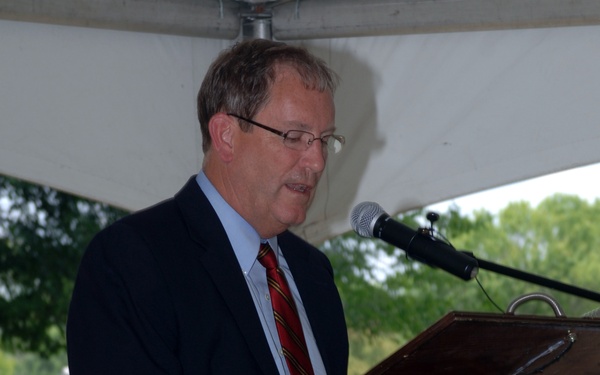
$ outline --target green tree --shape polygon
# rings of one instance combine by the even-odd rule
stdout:
[[[510,204],[499,213],[498,217],[490,220],[489,215],[476,215],[474,222],[480,221],[468,231],[463,231],[457,235],[454,242],[467,249],[473,249],[477,257],[499,264],[590,290],[595,288],[593,277],[598,271],[598,256],[594,250],[598,247],[600,239],[600,230],[595,228],[590,218],[600,214],[598,202],[592,204],[578,197],[558,194],[543,200],[538,207],[532,207],[527,202],[515,202]],[[494,273],[482,269],[479,279],[499,305],[505,308],[513,299],[521,295],[533,292],[544,292],[553,296],[563,307],[568,316],[577,317],[597,307],[599,303]],[[524,307],[523,313],[553,315],[547,304],[540,303]],[[485,220],[481,220],[482,216],[487,216]]]
[[[13,351],[32,351],[46,357],[65,349],[65,325],[69,302],[79,262],[86,245],[94,234],[108,223],[123,215],[124,211],[44,187],[0,175],[0,335],[3,347]]]
[[[14,358],[12,358],[0,350],[0,374],[9,375],[14,375],[15,362]]]
[[[66,353],[62,353],[48,358],[41,358],[34,353],[21,353],[15,356],[15,364],[14,375],[59,375],[64,374],[63,370],[66,366],[67,362]]]
[[[77,268],[83,251],[93,234],[126,212],[105,205],[76,197],[47,188],[0,176],[0,332],[2,348],[16,352],[32,352],[47,356],[59,352],[59,359],[43,362],[21,354],[14,357],[0,356],[0,371],[55,372],[64,361],[66,315]],[[321,247],[328,255],[334,267],[336,280],[344,306],[351,340],[351,374],[363,373],[396,349],[416,336],[451,311],[502,312],[514,298],[527,293],[543,291],[554,296],[571,318],[597,308],[598,303],[551,290],[482,269],[477,279],[466,282],[439,269],[435,269],[407,258],[404,252],[382,241],[364,238],[350,232],[326,241]],[[451,207],[435,225],[437,233],[448,238],[457,249],[470,251],[478,258],[592,290],[596,284],[594,278],[600,271],[600,254],[596,250],[600,244],[600,230],[592,220],[600,214],[600,201],[590,203],[577,197],[559,194],[546,199],[535,208],[526,202],[511,203],[496,216],[483,210],[464,216],[458,207]],[[398,215],[398,220],[411,227],[427,226],[423,209]],[[519,313],[552,315],[552,311],[545,304],[532,304],[524,307]],[[480,284],[494,302],[488,299]]]
[[[502,313],[515,298],[531,292],[544,292],[553,296],[562,306],[568,317],[577,317],[598,307],[598,303],[546,288],[482,269],[477,279],[466,282],[439,269],[434,269],[408,259],[403,252],[379,240],[362,238],[351,232],[323,243],[322,249],[328,253],[336,272],[336,280],[344,305],[351,334],[351,351],[356,357],[352,361],[362,369],[356,373],[351,366],[350,374],[364,373],[365,362],[371,367],[402,345],[423,331],[450,311],[466,311]],[[600,228],[596,228],[592,219],[600,213],[600,202],[592,204],[577,197],[558,194],[545,200],[536,208],[525,202],[511,203],[496,216],[484,210],[477,211],[470,215],[462,215],[458,207],[451,207],[436,224],[436,230],[448,238],[457,249],[472,252],[477,258],[591,290],[596,286],[593,279],[600,270],[599,256],[596,251],[600,241]],[[548,303],[528,303],[518,309],[517,313],[543,315],[554,315]],[[423,225],[425,212],[418,210],[398,216],[398,220],[413,228]],[[388,345],[396,341],[398,346]]]

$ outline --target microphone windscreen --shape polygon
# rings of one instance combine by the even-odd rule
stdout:
[[[372,202],[362,202],[355,206],[351,213],[351,225],[355,232],[361,236],[366,237],[372,237],[374,225],[377,219],[385,212],[379,204]]]

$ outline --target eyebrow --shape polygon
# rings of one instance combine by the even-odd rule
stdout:
[[[284,122],[285,126],[290,125],[294,127],[290,128],[287,128],[287,131],[292,130],[299,130],[311,133],[314,133],[314,129],[308,124],[300,121],[291,120],[293,121],[288,121]],[[321,135],[325,134],[329,135],[328,133],[334,134],[336,130],[335,124],[331,126],[325,129],[321,134]]]

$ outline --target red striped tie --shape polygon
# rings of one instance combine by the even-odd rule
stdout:
[[[267,242],[261,245],[257,258],[262,265],[267,269],[267,278],[276,325],[282,348],[289,370],[292,375],[310,375],[314,374],[310,360],[300,321],[295,304],[284,275],[283,271],[278,268],[275,254]]]

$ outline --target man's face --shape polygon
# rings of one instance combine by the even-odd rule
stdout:
[[[270,237],[278,234],[290,226],[302,223],[315,193],[317,184],[325,167],[326,158],[319,140],[314,141],[307,150],[293,150],[282,144],[284,138],[253,125],[250,132],[237,132],[234,152],[235,158],[233,165],[236,169],[231,174],[235,180],[236,199],[238,204],[234,205],[242,216],[257,230],[262,237]],[[318,137],[328,134],[333,134],[335,118],[334,102],[331,93],[306,89],[295,71],[286,67],[280,67],[267,104],[252,120],[283,132],[291,130],[301,130],[309,132]]]

